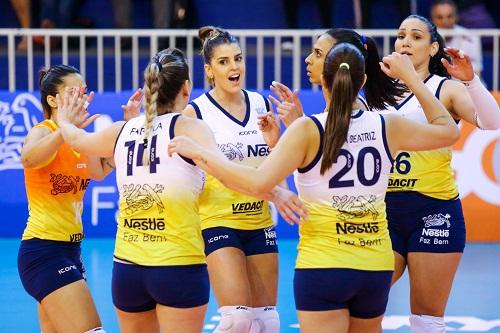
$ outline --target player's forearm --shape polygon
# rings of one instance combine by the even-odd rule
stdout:
[[[477,114],[477,123],[476,125],[483,129],[494,130],[500,128],[500,109],[498,104],[492,95],[481,82],[477,75],[473,80],[465,82],[464,83],[474,103]]]
[[[237,164],[229,161],[223,157],[207,150],[203,149],[199,153],[197,157],[193,159],[199,167],[216,178],[227,187],[236,191],[246,194],[262,198],[267,200],[270,199],[269,194],[273,187],[266,184],[262,173],[260,173],[257,169],[250,167]]]

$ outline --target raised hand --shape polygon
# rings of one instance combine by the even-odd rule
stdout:
[[[257,125],[259,126],[259,130],[262,132],[264,140],[269,147],[272,148],[275,146],[279,139],[280,135],[280,126],[278,117],[271,111],[267,112],[268,113],[258,115],[258,121]]]
[[[275,205],[278,211],[285,220],[285,221],[291,225],[296,224],[300,224],[303,220],[307,218],[308,214],[307,210],[301,201],[296,194],[289,190],[280,187],[276,187],[273,191],[273,199],[271,200]]]
[[[452,77],[456,78],[462,81],[469,81],[473,80],[474,76],[474,72],[470,57],[461,50],[457,48],[448,47],[444,49],[447,54],[451,57],[451,64],[447,59],[443,58],[441,60],[442,63]]]
[[[414,67],[408,55],[407,55],[394,52],[389,55],[384,57],[380,63],[379,63],[382,71],[391,78],[400,80],[407,84],[408,84],[410,80],[418,79],[418,77]]]
[[[56,95],[56,100],[58,108],[56,114],[56,122],[61,123],[66,122],[71,123],[80,128],[84,128],[94,121],[94,120],[101,115],[96,114],[91,116],[87,111],[87,108],[94,95],[92,91],[89,95],[82,94],[82,89],[79,87],[66,87],[65,89],[64,98],[59,94]]]
[[[124,120],[127,121],[140,115],[141,103],[143,97],[143,93],[141,88],[138,88],[132,95],[129,99],[126,105],[121,105],[121,107],[123,111],[124,116]]]
[[[276,95],[278,99],[282,102],[286,101],[291,102],[291,96],[293,92],[285,85],[281,83],[276,81],[272,81],[272,84],[270,85],[270,89],[274,95]]]
[[[273,81],[273,86],[272,84],[271,89],[276,96],[278,96],[279,100],[270,95],[269,96],[270,101],[275,105],[278,116],[284,124],[286,128],[295,120],[303,115],[303,109],[302,104],[298,96],[298,90],[291,91],[288,87],[280,83]]]

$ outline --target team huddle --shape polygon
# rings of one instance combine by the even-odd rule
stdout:
[[[41,332],[105,332],[85,280],[85,271],[81,258],[83,196],[90,179],[102,180],[116,167],[116,181],[120,196],[112,279],[112,296],[121,332],[202,332],[211,287],[218,302],[221,319],[214,333],[280,333],[280,318],[276,309],[278,280],[278,240],[269,205],[271,201],[287,222],[299,224],[299,244],[293,284],[295,302],[301,333],[379,332],[391,288],[408,266],[410,278],[411,330],[415,333],[445,333],[444,313],[454,277],[465,245],[465,223],[451,164],[451,147],[459,138],[458,122],[463,120],[483,129],[500,129],[500,110],[495,100],[474,73],[468,56],[458,49],[446,48],[434,25],[422,16],[411,15],[399,25],[394,53],[380,58],[374,40],[349,29],[332,29],[319,36],[305,61],[310,83],[321,85],[326,107],[306,117],[297,92],[274,80],[269,98],[242,88],[246,63],[237,39],[223,28],[205,27],[199,29],[205,73],[212,89],[192,101],[188,63],[180,49],[158,51],[144,70],[144,87],[134,93],[124,108],[126,118],[94,134],[83,130],[98,117],[86,112],[94,97],[76,68],[60,64],[40,73],[40,90],[45,119],[30,130],[22,152],[30,214],[18,255],[19,274],[26,291],[37,300]],[[83,185],[75,189],[58,186],[60,177],[71,177]],[[293,173],[298,195],[281,185]],[[281,134],[281,122],[287,129]]]

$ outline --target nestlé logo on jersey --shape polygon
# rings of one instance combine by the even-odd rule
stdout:
[[[264,201],[262,199],[261,201],[251,202],[238,203],[234,203],[232,204],[232,208],[233,214],[249,214],[261,213]]]
[[[159,231],[165,230],[165,223],[164,218],[131,218],[129,219],[125,218],[124,221],[124,227],[139,230],[145,231],[152,230],[161,230]]]
[[[73,192],[74,195],[79,191],[85,191],[88,186],[90,182],[90,178],[81,178],[77,175],[76,177],[71,175],[69,176],[61,174],[52,174],[51,172],[49,182],[52,182],[52,187],[51,194],[56,195],[62,193],[66,193]]]
[[[248,152],[247,157],[261,157],[269,155],[270,151],[271,151],[267,144],[256,144],[254,145],[248,145]]]
[[[378,222],[359,223],[345,222],[339,223],[341,222],[337,222],[336,224],[336,228],[337,234],[344,234],[367,233],[378,233],[379,229]]]

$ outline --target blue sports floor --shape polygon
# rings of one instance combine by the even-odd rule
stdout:
[[[470,332],[500,332],[500,244],[473,244],[468,244],[452,290],[452,294],[448,303],[446,322],[449,331]],[[0,291],[0,328],[2,332],[21,332],[25,333],[40,332],[38,327],[35,301],[24,291],[18,277],[16,260],[19,240],[13,239],[0,239]],[[105,328],[108,333],[119,332],[118,325],[112,305],[110,287],[114,239],[88,239],[83,242],[83,256],[87,271],[87,280],[95,300]],[[290,333],[299,332],[294,306],[292,287],[296,240],[280,240],[280,279],[278,309],[281,315],[282,333]],[[408,324],[409,306],[408,280],[406,276],[393,287],[383,325],[385,333],[410,332]],[[218,320],[215,299],[212,294],[203,332],[211,332]],[[433,278],[439,279],[439,275]]]

